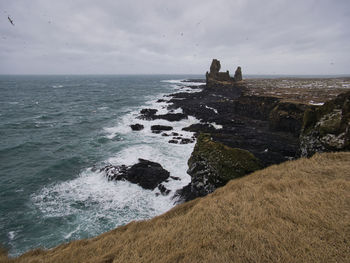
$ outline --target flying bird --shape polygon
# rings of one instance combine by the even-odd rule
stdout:
[[[10,23],[14,26],[13,20],[8,16],[8,19]]]

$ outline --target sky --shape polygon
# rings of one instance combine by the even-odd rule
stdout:
[[[350,0],[198,0],[59,0],[0,0],[0,74],[204,74],[209,68],[213,57],[221,61],[222,71],[229,70],[232,75],[237,66],[241,66],[244,74],[350,74]],[[14,25],[10,23],[8,16],[13,21]]]

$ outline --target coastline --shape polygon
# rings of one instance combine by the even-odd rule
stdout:
[[[268,97],[243,93],[243,95],[230,92],[226,90],[220,90],[206,89],[207,86],[201,88],[202,91],[194,92],[197,88],[191,86],[187,91],[174,93],[168,96],[170,104],[166,107],[171,111],[175,111],[180,108],[188,116],[194,116],[202,121],[198,126],[189,126],[188,130],[196,133],[207,132],[211,133],[213,139],[231,147],[237,147],[233,143],[233,137],[228,136],[233,130],[236,132],[235,139],[241,136],[256,137],[261,140],[254,143],[257,143],[250,146],[250,142],[244,146],[245,137],[239,143],[240,148],[244,149],[244,147],[251,150],[255,155],[260,156],[260,159],[265,160],[264,167],[276,164],[299,157],[297,149],[299,145],[298,137],[294,131],[289,130],[288,126],[277,127],[277,131],[271,131],[270,120],[265,120],[271,116],[271,110],[276,107],[278,103],[287,103],[277,96],[268,96]],[[222,113],[230,108],[234,108],[236,112],[236,117],[233,121],[231,116],[222,116]],[[281,150],[280,145],[283,141],[283,149],[289,144],[289,149],[280,156],[275,155]],[[315,105],[309,105],[297,102],[296,104],[302,104],[303,113],[309,107],[318,107]],[[302,120],[300,116],[292,121],[294,124],[299,123],[301,130]],[[275,147],[274,151],[266,151],[265,145],[272,145]],[[272,135],[277,137],[275,144],[271,144],[270,137],[266,135]],[[243,83],[241,83],[238,85],[241,90]],[[186,80],[183,85],[189,85]],[[255,131],[250,134],[247,130]],[[252,115],[255,117],[250,119]],[[287,151],[288,155],[284,155]],[[264,107],[261,108],[262,103]]]

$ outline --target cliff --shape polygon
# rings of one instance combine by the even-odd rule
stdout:
[[[300,137],[301,145],[300,149],[302,156],[311,156],[316,152],[339,151],[346,151],[350,150],[350,91],[337,96],[336,98],[327,102],[322,107],[306,110],[303,120],[303,128]]]
[[[304,158],[294,161],[290,161],[261,170],[247,176],[232,181],[208,196],[179,205],[162,215],[147,221],[133,222],[93,238],[71,242],[49,250],[33,250],[15,259],[8,259],[4,252],[0,257],[0,262],[22,263],[37,262],[106,262],[213,262],[346,262],[350,257],[350,231],[349,227],[350,209],[350,153],[327,153],[315,155],[309,159]]]
[[[190,94],[183,93],[175,94],[172,101],[171,109],[182,108],[185,114],[192,115],[201,120],[201,124],[197,124],[186,128],[186,130],[202,133],[210,133],[210,143],[203,144],[203,139],[200,135],[190,160],[188,173],[191,177],[191,183],[177,192],[181,201],[187,201],[211,192],[222,185],[223,180],[217,183],[211,183],[218,178],[218,174],[225,174],[220,170],[221,165],[212,165],[212,156],[203,155],[203,149],[210,147],[207,151],[212,151],[217,156],[227,156],[224,151],[218,145],[225,145],[231,151],[241,151],[238,163],[250,162],[252,155],[264,167],[304,156],[311,156],[316,152],[339,151],[346,151],[350,149],[350,92],[341,94],[337,97],[327,102],[322,106],[310,104],[300,99],[310,92],[309,85],[303,89],[299,88],[294,97],[290,97],[290,91],[286,89],[287,99],[279,91],[274,94],[254,95],[250,92],[252,88],[244,81],[228,80],[220,79],[220,75],[216,75],[220,69],[220,62],[214,59],[207,77],[207,83],[201,92]],[[237,163],[237,160],[226,159],[214,163]],[[240,66],[235,75],[242,75]],[[211,123],[222,126],[216,129]],[[239,176],[242,176],[250,172],[246,171]],[[231,179],[235,178],[233,171]],[[255,94],[258,88],[254,87]],[[236,170],[232,166],[231,171]]]
[[[191,183],[176,193],[180,198],[179,202],[192,200],[197,197],[204,196],[212,192],[217,188],[225,185],[228,181],[248,174],[262,168],[262,166],[257,158],[249,152],[245,150],[229,147],[212,140],[209,134],[200,134],[197,139],[197,142],[190,158],[188,161],[188,169],[187,173],[191,176]]]

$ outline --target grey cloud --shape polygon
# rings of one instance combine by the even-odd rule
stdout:
[[[349,44],[350,4],[349,0],[308,0],[300,1],[275,0],[267,1],[253,0],[183,1],[139,0],[119,1],[105,0],[101,1],[85,0],[68,1],[24,0],[14,0],[0,3],[0,74],[43,73],[78,74],[103,73],[117,74],[130,73],[204,73],[213,57],[221,59],[223,68],[232,71],[239,62],[245,73],[326,74],[349,73],[350,59]],[[7,20],[7,15],[11,16],[15,23],[13,27]]]

